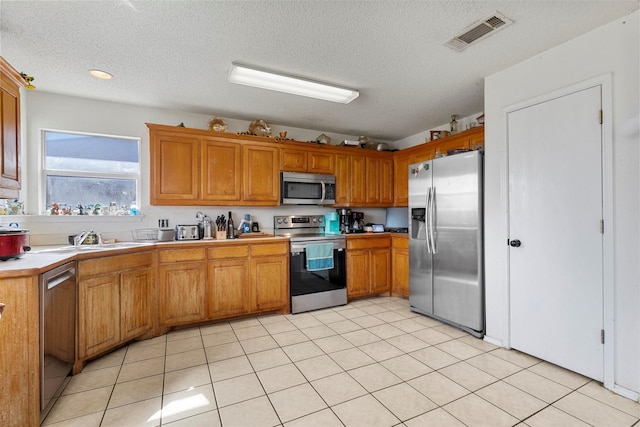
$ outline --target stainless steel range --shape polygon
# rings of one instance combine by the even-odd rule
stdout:
[[[346,238],[341,235],[325,235],[324,215],[292,215],[290,216],[274,216],[274,234],[278,236],[285,236],[290,238],[290,287],[291,313],[297,313],[347,304],[346,277]]]

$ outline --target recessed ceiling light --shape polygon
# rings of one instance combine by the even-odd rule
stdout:
[[[346,104],[357,98],[360,93],[356,90],[339,87],[306,79],[254,68],[245,66],[240,64],[232,63],[232,67],[229,75],[229,82],[281,92]]]
[[[107,80],[112,79],[113,76],[109,73],[104,71],[95,69],[92,69],[88,72],[94,77],[100,79]]]

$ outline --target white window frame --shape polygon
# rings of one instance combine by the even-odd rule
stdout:
[[[46,215],[44,211],[47,203],[46,199],[47,195],[47,179],[49,175],[59,176],[60,175],[78,177],[116,179],[134,179],[136,183],[136,196],[139,210],[140,208],[141,184],[141,170],[142,166],[141,149],[141,139],[137,137],[123,136],[106,134],[50,129],[41,129],[41,188],[39,204],[39,215]],[[46,132],[52,132],[95,137],[101,137],[136,141],[138,156],[138,173],[124,173],[84,172],[50,169],[46,169]],[[80,215],[61,215],[55,217],[75,217]],[[118,218],[125,218],[128,216],[122,216]]]

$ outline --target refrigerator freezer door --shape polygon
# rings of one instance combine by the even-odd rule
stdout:
[[[433,295],[434,315],[441,318],[477,331],[484,331],[484,301],[482,255],[482,160],[480,152],[472,152],[433,160],[433,188],[435,199],[432,222],[436,250],[433,256]]]
[[[409,283],[410,288],[409,297],[410,305],[417,311],[427,314],[433,314],[433,303],[432,258],[429,252],[429,236],[427,220],[427,203],[430,193],[432,176],[431,171],[431,162],[410,165],[408,173],[409,201]]]

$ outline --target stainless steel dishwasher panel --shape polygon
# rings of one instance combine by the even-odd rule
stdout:
[[[75,358],[76,314],[76,262],[71,262],[55,268],[40,275],[40,339],[41,387],[41,421],[45,418],[59,393],[61,386],[72,369]]]

